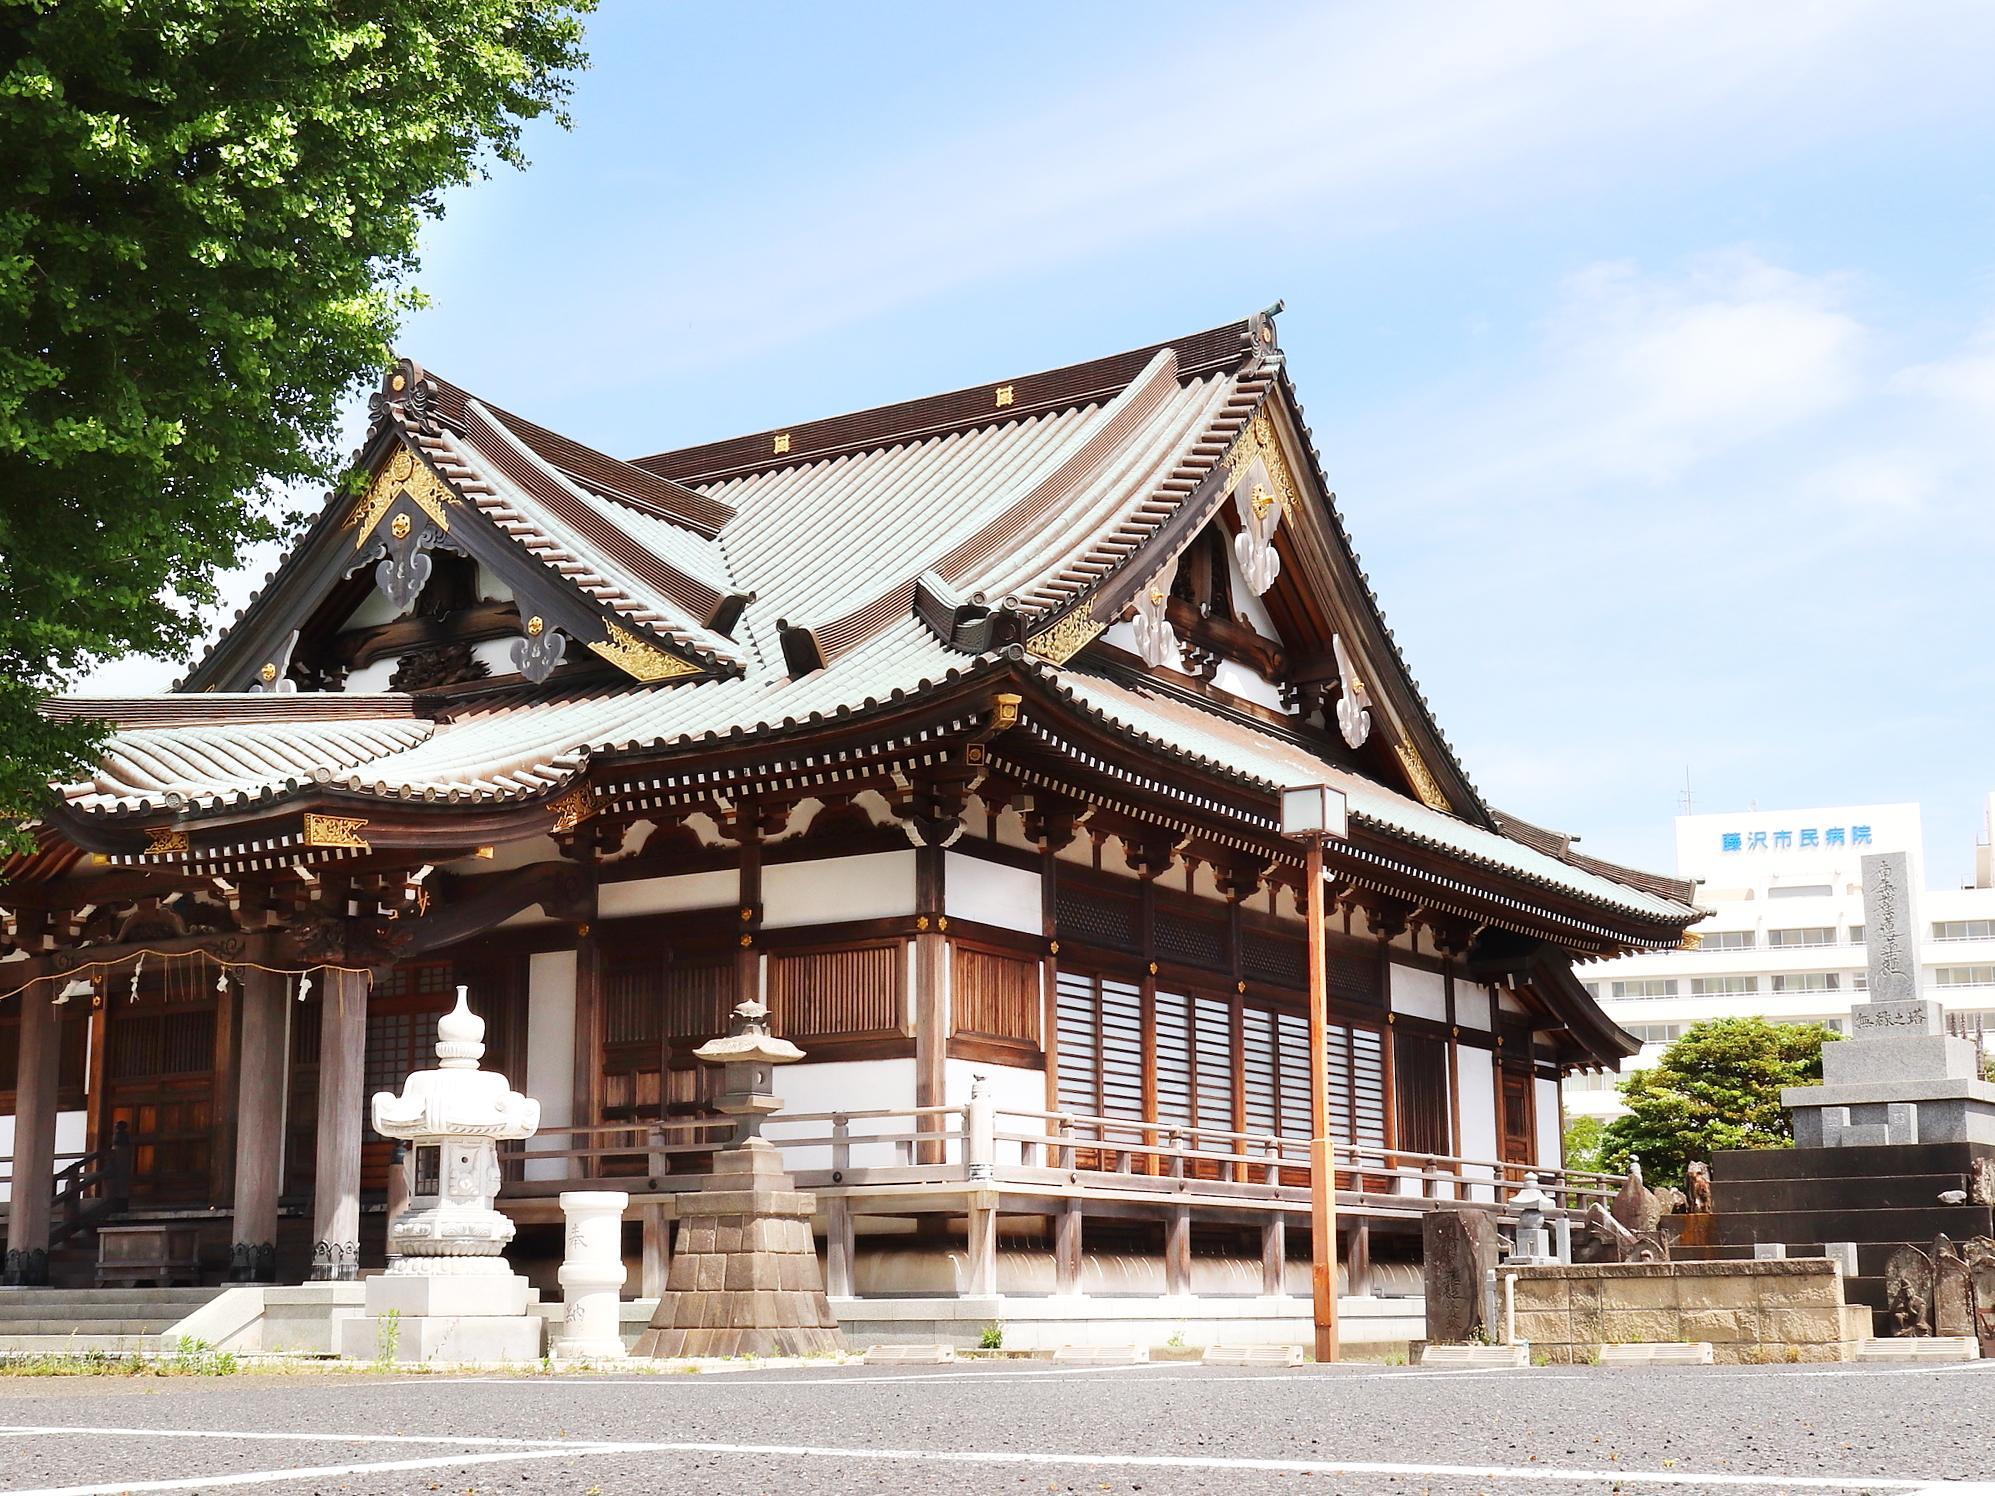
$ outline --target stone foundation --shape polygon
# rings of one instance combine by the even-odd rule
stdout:
[[[1717,1363],[1843,1362],[1869,1332],[1869,1310],[1845,1304],[1840,1264],[1826,1257],[1732,1261],[1525,1266],[1498,1271],[1515,1273],[1516,1336],[1554,1364],[1593,1361],[1603,1343],[1711,1342]]]
[[[793,1356],[840,1352],[845,1345],[826,1297],[811,1228],[814,1197],[795,1189],[774,1148],[760,1139],[720,1152],[700,1191],[682,1196],[678,1205],[681,1227],[666,1286],[650,1325],[633,1350],[646,1357]]]

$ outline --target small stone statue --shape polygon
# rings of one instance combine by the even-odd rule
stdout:
[[[1709,1213],[1712,1209],[1712,1194],[1709,1163],[1701,1161],[1692,1161],[1686,1167],[1685,1177],[1687,1190],[1686,1209],[1692,1213]]]

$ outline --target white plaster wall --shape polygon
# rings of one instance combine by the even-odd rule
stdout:
[[[740,872],[735,869],[720,869],[703,872],[601,884],[598,893],[598,914],[603,918],[699,909],[734,909],[740,894]]]
[[[1212,684],[1218,689],[1277,711],[1285,711],[1279,688],[1245,666],[1229,661],[1221,661],[1214,674]]]
[[[1457,981],[1455,991],[1457,1024],[1463,1028],[1487,1031],[1491,1029],[1491,1015],[1488,989],[1478,985]]]
[[[1494,1160],[1499,1157],[1495,1110],[1494,1057],[1484,1050],[1463,1046],[1458,1049],[1458,1068],[1460,1085],[1461,1155],[1467,1158]],[[1488,1200],[1494,1197],[1491,1187],[1484,1185],[1467,1187],[1468,1198]],[[1466,1177],[1490,1179],[1493,1171],[1484,1167],[1464,1169]]]
[[[1513,990],[1507,987],[1498,987],[1497,992],[1498,1003],[1502,1012],[1513,1014],[1526,1014],[1529,1010]]]
[[[375,694],[388,692],[389,688],[387,683],[398,667],[398,659],[392,657],[375,661],[351,672],[346,679],[343,690],[348,694]]]
[[[1028,1116],[1006,1115],[1008,1107],[1027,1113],[1047,1111],[1044,1070],[957,1059],[945,1060],[945,1099],[950,1105],[967,1103],[974,1077],[983,1076],[998,1111],[996,1126],[997,1132],[1030,1133],[1043,1132],[1048,1124]],[[1020,1164],[1024,1146],[1014,1142],[997,1143],[993,1162],[1000,1166]]]
[[[907,850],[771,865],[762,870],[764,927],[771,928],[915,914],[915,851]]]
[[[776,1068],[774,1089],[784,1106],[765,1127],[765,1135],[777,1143],[798,1136],[827,1137],[831,1130],[830,1122],[788,1123],[786,1114],[909,1108],[914,1107],[914,1061],[910,1058],[880,1060],[808,1062]],[[867,1142],[863,1139],[912,1130],[913,1118],[853,1121],[851,1159],[853,1168],[891,1166],[912,1162],[911,1145],[890,1140]],[[828,1145],[784,1147],[785,1165],[791,1169],[830,1169],[832,1155]]]
[[[1393,1011],[1440,1022],[1446,1022],[1446,981],[1441,973],[1396,964],[1390,965],[1391,1006]]]
[[[1041,891],[1039,873],[952,852],[945,854],[945,913],[953,919],[962,919],[1036,935],[1042,931]]]
[[[1560,1087],[1558,1082],[1540,1077],[1535,1079],[1535,1110],[1537,1129],[1536,1158],[1541,1167],[1558,1168],[1561,1162],[1562,1127],[1560,1105]]]
[[[58,1112],[54,1145],[55,1166],[58,1171],[84,1152],[87,1134],[87,1114],[79,1110]],[[15,1117],[11,1115],[0,1116],[0,1158],[11,1158],[14,1152]],[[11,1200],[11,1185],[8,1178],[0,1178],[0,1202]]]
[[[543,1134],[525,1143],[529,1154],[538,1147],[557,1151],[573,1145],[565,1134],[545,1132],[572,1122],[576,963],[574,951],[536,953],[529,958],[528,1054],[525,1093],[541,1102]],[[528,1179],[556,1179],[566,1177],[574,1160],[527,1160],[524,1171]]]

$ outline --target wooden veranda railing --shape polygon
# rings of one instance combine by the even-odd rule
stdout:
[[[808,1188],[948,1183],[1026,1186],[1078,1183],[1082,1188],[1165,1190],[1185,1200],[1307,1195],[1310,1169],[1307,1139],[1138,1120],[997,1106],[976,1100],[958,1105],[776,1114],[765,1121],[763,1135],[782,1150],[787,1168]],[[508,1145],[503,1155],[507,1195],[544,1194],[590,1182],[627,1182],[632,1189],[670,1192],[689,1187],[706,1168],[712,1151],[734,1136],[731,1119],[712,1117],[545,1130],[524,1145]],[[1335,1144],[1338,1191],[1353,1203],[1412,1213],[1447,1201],[1475,1201],[1503,1207],[1533,1172],[1556,1210],[1581,1215],[1590,1204],[1611,1202],[1622,1176],[1350,1143]]]

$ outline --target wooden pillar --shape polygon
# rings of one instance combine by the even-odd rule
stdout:
[[[602,1062],[601,1021],[602,991],[602,951],[595,921],[594,890],[589,895],[589,919],[577,925],[575,984],[571,1127],[593,1127],[601,1122]]]
[[[944,911],[944,852],[938,845],[916,848],[916,905],[922,929],[914,938],[915,1106],[942,1106],[946,1099],[946,1059],[949,1022],[947,944],[937,925]],[[926,1164],[943,1162],[946,1143],[939,1139],[916,1143],[916,1161]],[[934,1118],[925,1120],[922,1130],[937,1130]]]
[[[233,1199],[238,1119],[239,1035],[242,1005],[240,982],[223,977],[216,997],[213,1059],[211,1074],[211,1133],[208,1204],[217,1208],[228,1206]]]
[[[1171,1209],[1166,1221],[1164,1262],[1167,1296],[1188,1296],[1191,1292],[1190,1212],[1188,1207],[1179,1206]]]
[[[1266,1296],[1285,1296],[1286,1228],[1286,1212],[1278,1209],[1268,1211],[1261,1227],[1262,1261],[1262,1294]]]
[[[1351,1296],[1368,1296],[1371,1291],[1369,1245],[1369,1222],[1360,1220],[1349,1229],[1346,1258],[1346,1269],[1348,1276],[1346,1291]]]
[[[8,1284],[46,1284],[54,1168],[60,1056],[60,1009],[51,1002],[51,984],[36,984],[21,993],[15,1120],[5,1273]]]
[[[314,1242],[311,1275],[314,1280],[352,1280],[359,1275],[359,1203],[368,996],[372,981],[369,972],[322,970],[322,994],[314,1199]]]
[[[995,1191],[979,1191],[973,1196],[967,1219],[967,1235],[968,1297],[994,1297],[997,1293],[997,1215]]]
[[[666,1289],[670,1270],[672,1221],[663,1203],[648,1203],[640,1208],[642,1260],[639,1296],[648,1299],[661,1298]]]
[[[744,811],[736,815],[737,834],[740,840],[740,858],[738,891],[740,931],[737,940],[735,967],[735,1003],[759,999],[761,995],[760,952],[756,947],[755,935],[760,926],[762,910],[762,871],[760,829],[756,814]]]
[[[1059,1110],[1059,1066],[1058,983],[1059,973],[1057,928],[1057,856],[1048,839],[1041,837],[1040,880],[1042,931],[1047,952],[1042,963],[1042,1036],[1044,1055],[1045,1108],[1049,1111]]]
[[[1083,1243],[1084,1206],[1080,1197],[1066,1199],[1055,1217],[1055,1245],[1056,1293],[1062,1295],[1077,1295],[1081,1293],[1081,1274]]]
[[[278,973],[245,969],[239,1008],[241,1037],[237,1095],[230,1281],[273,1282],[284,1137],[284,1094],[288,1071],[284,977]]]
[[[825,1197],[826,1221],[826,1292],[829,1297],[850,1297],[854,1295],[854,1274],[855,1240],[849,1199],[842,1194]]]

